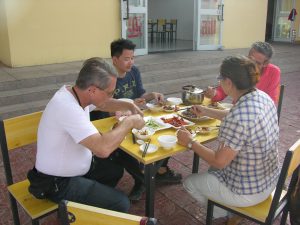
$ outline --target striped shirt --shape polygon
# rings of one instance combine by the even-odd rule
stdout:
[[[279,131],[276,107],[270,97],[260,90],[256,90],[241,97],[235,105],[224,119],[221,125],[218,140],[239,153],[234,159],[226,168],[220,170],[212,171],[218,178],[222,182],[233,192],[237,194],[248,195],[260,193],[267,189],[277,181],[279,174],[278,147]]]

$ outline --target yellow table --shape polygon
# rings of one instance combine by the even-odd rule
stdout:
[[[186,147],[182,146],[178,144],[171,150],[166,150],[160,147],[158,149],[155,153],[147,154],[143,159],[142,153],[139,149],[139,145],[133,143],[132,135],[130,132],[123,141],[119,147],[126,152],[145,165],[145,175],[146,197],[146,216],[150,217],[154,217],[154,203],[155,181],[155,176],[158,170],[162,163],[162,159],[165,159],[178,153],[186,150]],[[116,120],[113,116],[109,118],[101,119],[102,120],[92,121],[98,130],[104,133],[109,131],[116,122]],[[205,143],[210,141],[215,140],[218,134],[218,130],[212,130],[209,134],[201,135],[201,134],[196,136],[196,140],[202,143]],[[157,139],[160,135],[170,134],[174,135],[177,129],[173,128],[168,128],[168,129],[157,131],[151,138],[151,143],[159,146]],[[213,119],[202,121],[195,124],[206,126],[215,126],[220,124],[220,121]],[[154,113],[147,110],[143,112],[146,117],[150,115],[153,117],[157,116],[160,117],[171,113],[160,112]],[[199,160],[198,155],[194,154],[193,167],[193,173],[198,172]]]

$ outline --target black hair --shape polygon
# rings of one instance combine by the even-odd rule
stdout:
[[[121,39],[116,40],[112,42],[110,46],[111,52],[111,57],[115,56],[117,57],[121,56],[124,49],[130,50],[134,50],[136,46],[133,42],[127,39],[125,39],[121,38]]]

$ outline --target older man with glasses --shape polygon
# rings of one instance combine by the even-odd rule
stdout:
[[[276,65],[269,63],[272,57],[274,52],[272,47],[269,43],[265,42],[255,42],[251,46],[248,57],[255,61],[261,73],[259,82],[256,84],[256,88],[261,90],[268,94],[276,105],[278,102],[279,95],[280,89],[280,69]],[[227,97],[220,85],[216,88],[212,87],[208,87],[205,92],[205,96],[209,98],[214,102],[221,101]]]
[[[144,121],[142,117],[142,113],[138,107],[132,103],[124,102],[111,98],[114,93],[117,78],[117,74],[115,70],[110,64],[99,58],[93,58],[86,61],[83,66],[76,81],[76,86],[71,86],[65,85],[58,90],[47,105],[44,111],[38,128],[37,147],[37,153],[35,167],[29,171],[28,176],[30,183],[29,191],[38,198],[47,198],[58,203],[63,199],[77,202],[97,207],[124,212],[128,211],[130,205],[129,200],[125,194],[118,190],[114,189],[119,180],[123,175],[123,168],[114,162],[94,160],[93,156],[97,156],[97,158],[107,158],[112,152],[116,150],[127,134],[133,128],[141,129],[144,125]],[[89,112],[97,107],[102,110],[112,112],[119,110],[129,110],[133,115],[126,117],[116,128],[109,132],[104,134],[100,133],[90,120]]]

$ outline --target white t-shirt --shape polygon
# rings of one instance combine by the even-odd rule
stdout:
[[[89,111],[95,106],[88,106],[83,110],[74,96],[67,90],[66,86],[64,86],[58,90],[47,105],[41,119],[38,130],[36,163],[35,165],[37,170],[43,173],[50,175],[67,177],[78,176],[86,174],[90,168],[92,157],[92,152],[82,145],[78,144],[82,140],[98,132],[94,125],[90,122]]]

